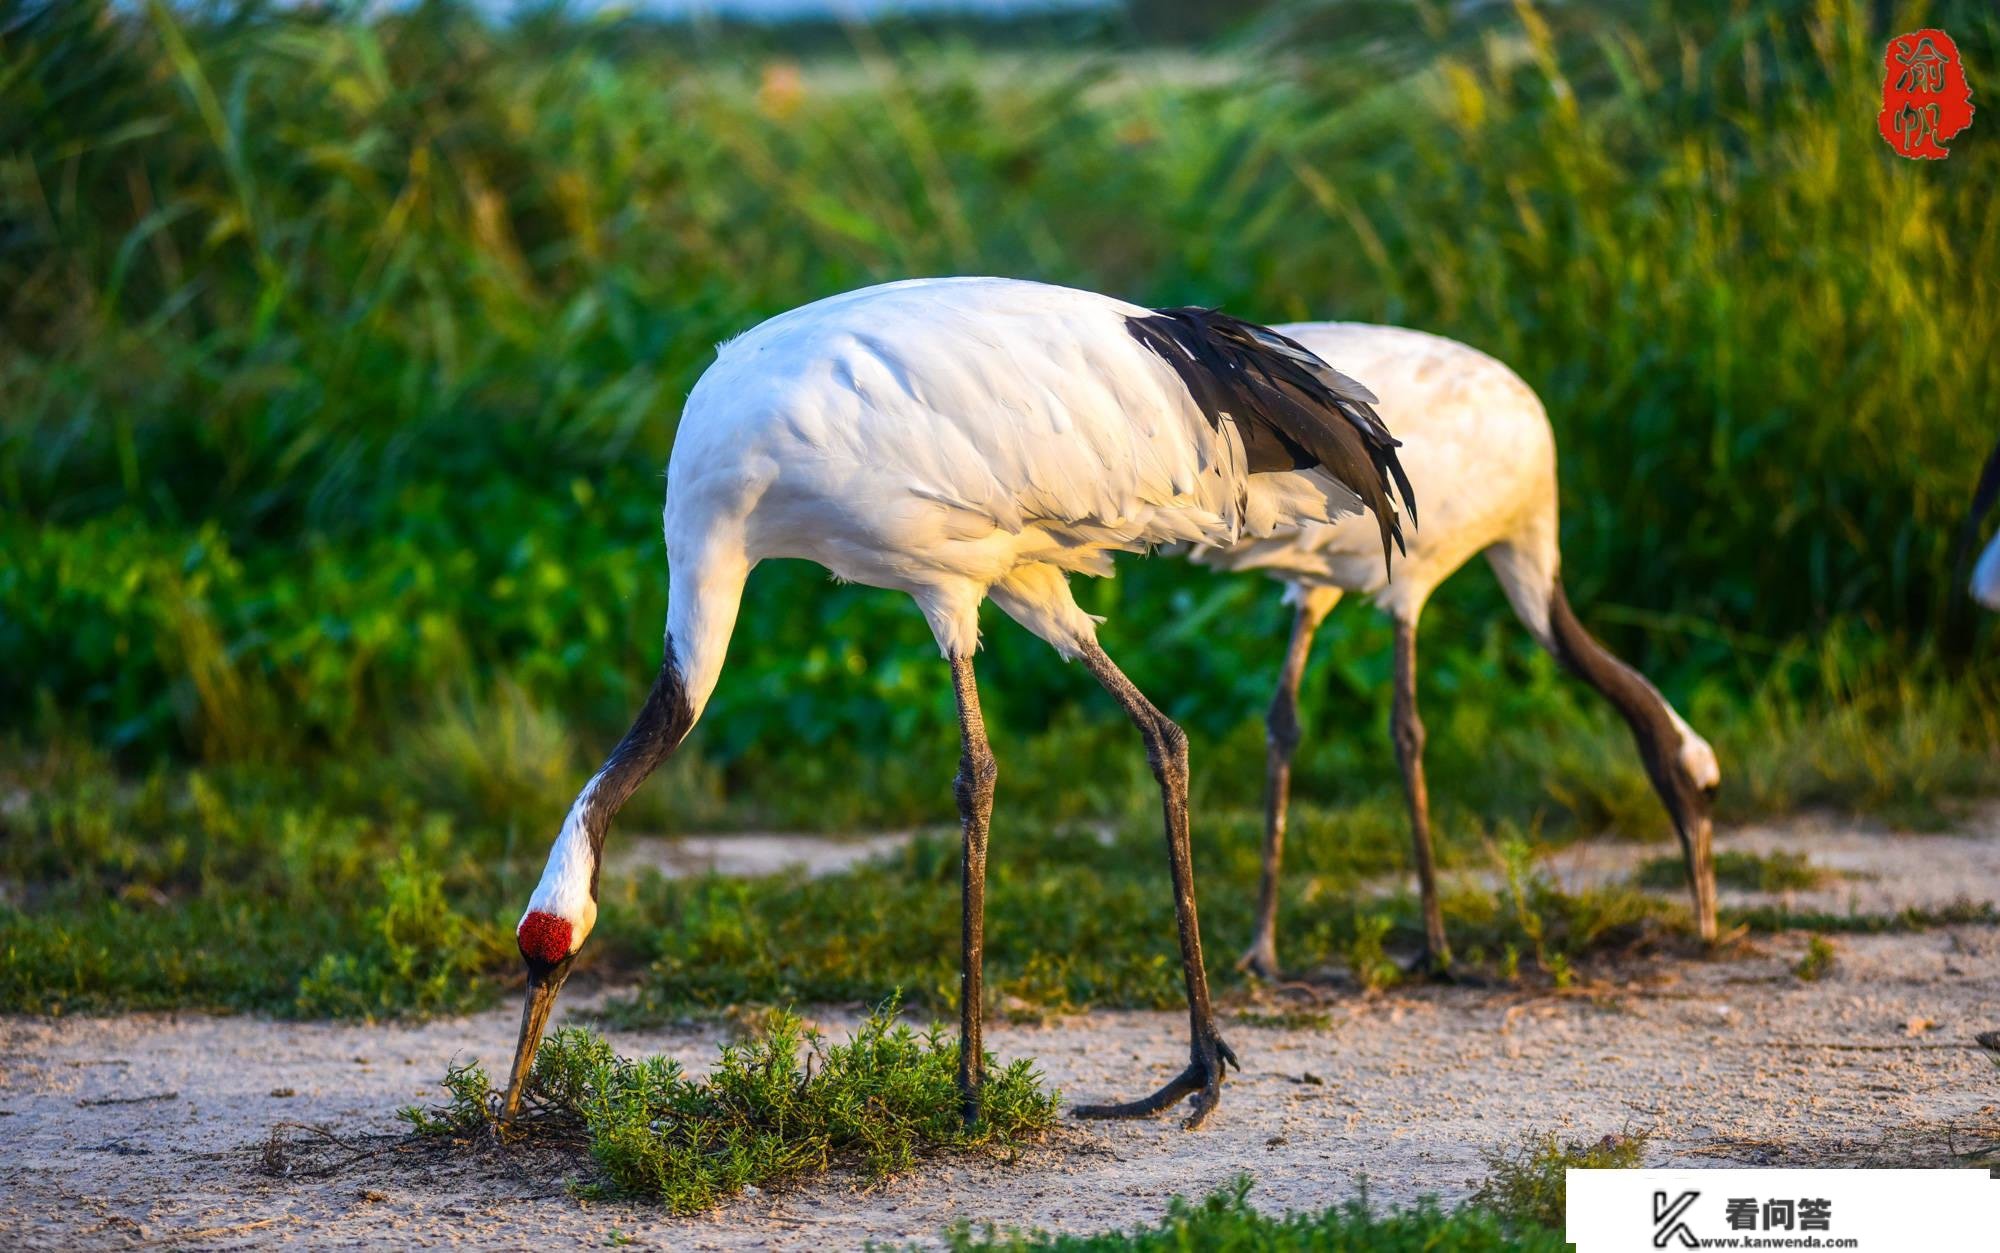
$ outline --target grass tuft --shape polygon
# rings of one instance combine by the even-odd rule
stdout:
[[[1793,974],[1803,982],[1816,982],[1832,971],[1837,961],[1836,951],[1831,943],[1823,937],[1815,935],[1810,938],[1805,953],[1792,969]]]
[[[1472,1198],[1472,1204],[1489,1208],[1515,1227],[1538,1227],[1559,1230],[1563,1227],[1567,1169],[1629,1169],[1639,1167],[1647,1138],[1645,1134],[1606,1135],[1594,1143],[1562,1138],[1552,1132],[1528,1135],[1515,1144],[1488,1151],[1485,1155],[1489,1176]]]
[[[593,1161],[596,1175],[585,1186],[600,1193],[653,1200],[677,1215],[707,1211],[748,1187],[775,1188],[838,1169],[852,1169],[871,1182],[909,1171],[926,1155],[946,1153],[1002,1157],[1044,1135],[1056,1122],[1059,1096],[1025,1058],[1000,1069],[988,1054],[982,1117],[970,1130],[963,1125],[956,1081],[958,1047],[940,1026],[921,1032],[897,1021],[897,1006],[890,1002],[871,1014],[844,1044],[833,1044],[791,1012],[775,1014],[758,1035],[723,1047],[716,1067],[706,1078],[690,1078],[672,1058],[620,1059],[604,1039],[582,1028],[558,1028],[536,1055],[520,1117],[504,1129],[497,1121],[494,1085],[478,1065],[454,1066],[442,1081],[449,1097],[441,1106],[405,1109],[401,1115],[419,1135],[480,1142],[495,1134],[517,1146],[568,1151]]]

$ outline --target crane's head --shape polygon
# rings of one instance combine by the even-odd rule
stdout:
[[[526,969],[527,983],[520,1034],[503,1107],[503,1118],[513,1118],[539,1043],[561,987],[597,917],[596,886],[600,842],[589,837],[586,820],[589,792],[587,788],[557,839],[542,878],[517,928],[517,943]]]
[[[1670,722],[1673,742],[1666,745],[1668,762],[1654,782],[1672,819],[1686,855],[1700,939],[1713,942],[1717,935],[1715,886],[1712,857],[1713,809],[1721,778],[1719,763],[1712,746],[1661,698],[1660,705]]]

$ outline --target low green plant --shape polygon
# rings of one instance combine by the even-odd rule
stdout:
[[[0,912],[0,1005],[11,1012],[189,1008],[368,1017],[458,1011],[486,1004],[498,993],[497,973],[518,964],[505,940],[490,862],[495,845],[479,831],[396,799],[396,791],[353,796],[350,770],[329,768],[304,786],[295,776],[248,766],[192,772],[159,768],[129,782],[93,753],[0,754],[0,790],[19,798],[0,812],[0,880],[8,885]]]
[[[1402,968],[1388,956],[1383,942],[1393,927],[1393,919],[1386,914],[1368,913],[1355,917],[1353,933],[1346,950],[1347,965],[1357,984],[1366,990],[1375,991],[1394,986],[1402,977]]]
[[[374,1017],[386,1014],[454,1012],[478,1007],[489,999],[492,989],[480,975],[499,964],[508,950],[496,928],[470,919],[453,908],[445,895],[442,875],[406,848],[379,873],[379,897],[363,916],[362,944],[350,950],[326,954],[300,984],[295,1008],[301,1017]]]
[[[1648,1136],[1643,1133],[1607,1135],[1594,1142],[1558,1137],[1554,1132],[1530,1134],[1512,1144],[1489,1150],[1484,1155],[1489,1175],[1471,1199],[1473,1205],[1486,1207],[1514,1228],[1563,1229],[1567,1170],[1571,1168],[1600,1169],[1631,1169],[1640,1165]]]
[[[1779,905],[1720,910],[1718,915],[1724,927],[1741,927],[1756,933],[1771,934],[1793,931],[1816,932],[1828,934],[1882,934],[1924,931],[1953,926],[2000,926],[2000,909],[1991,901],[1977,901],[1963,897],[1939,906],[1910,906],[1894,912],[1842,913],[1820,910],[1795,910]]]
[[[1190,1250],[1215,1250],[1224,1253],[1548,1253],[1563,1253],[1568,1247],[1557,1230],[1525,1225],[1510,1226],[1498,1213],[1473,1205],[1447,1210],[1429,1197],[1410,1207],[1378,1212],[1370,1205],[1365,1190],[1355,1199],[1319,1212],[1265,1215],[1250,1204],[1251,1176],[1241,1175],[1232,1183],[1193,1203],[1177,1195],[1159,1223],[1084,1236],[961,1225],[946,1233],[946,1245],[957,1253],[1126,1253],[1183,1253]]]
[[[588,1186],[603,1193],[649,1199],[680,1215],[701,1212],[752,1186],[769,1189],[837,1169],[853,1169],[872,1181],[910,1170],[925,1155],[945,1153],[1003,1157],[1046,1134],[1057,1118],[1058,1096],[1025,1058],[1001,1067],[988,1054],[981,1119],[969,1128],[963,1123],[956,1079],[958,1047],[941,1026],[920,1032],[899,1021],[893,1001],[870,1014],[844,1043],[832,1043],[793,1013],[775,1014],[760,1033],[723,1047],[716,1066],[705,1078],[690,1078],[672,1058],[621,1059],[603,1039],[582,1028],[559,1028],[539,1049],[524,1093],[522,1113],[511,1124],[499,1124],[492,1081],[478,1065],[454,1066],[443,1078],[449,1100],[434,1108],[406,1108],[401,1114],[419,1136],[464,1139],[496,1134],[510,1143],[575,1152],[594,1166]]]
[[[1814,864],[1807,854],[1784,850],[1763,854],[1738,850],[1728,850],[1714,855],[1714,869],[1718,884],[1740,890],[1772,893],[1812,889],[1822,886],[1835,876],[1833,872]],[[1686,886],[1685,861],[1679,855],[1648,859],[1635,874],[1634,881],[1641,887],[1659,890],[1680,890]]]
[[[1823,937],[1815,935],[1809,939],[1806,951],[1792,969],[1793,974],[1803,982],[1817,982],[1833,969],[1836,963],[1836,951],[1830,942]]]
[[[1537,866],[1538,847],[1517,831],[1487,842],[1505,883],[1496,909],[1471,927],[1460,927],[1460,940],[1472,948],[1502,952],[1505,976],[1517,977],[1521,953],[1531,952],[1539,969],[1559,988],[1574,982],[1578,960],[1603,949],[1621,947],[1656,929],[1686,925],[1680,906],[1659,901],[1628,887],[1609,885],[1572,892],[1564,890],[1547,871]]]

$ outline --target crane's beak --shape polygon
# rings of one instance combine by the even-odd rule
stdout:
[[[1708,813],[1704,812],[1694,819],[1691,830],[1686,835],[1688,860],[1695,915],[1699,938],[1705,944],[1713,944],[1718,940],[1717,896],[1712,848],[1713,822]]]
[[[573,963],[573,956],[539,971],[531,963],[523,1010],[522,1022],[510,1079],[502,1109],[501,1122],[511,1122],[517,1113],[522,1092],[559,991]]]

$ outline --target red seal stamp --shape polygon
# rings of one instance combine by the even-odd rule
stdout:
[[[1878,115],[1878,130],[1885,141],[1902,157],[1940,161],[1951,154],[1944,144],[1969,126],[1974,113],[1969,86],[1960,54],[1952,38],[1941,30],[1926,28],[1892,38],[1885,49],[1882,107]]]

